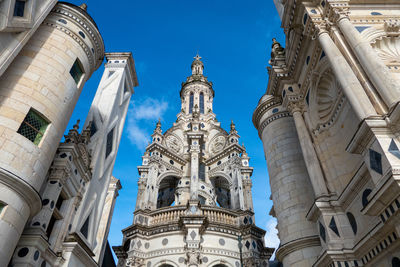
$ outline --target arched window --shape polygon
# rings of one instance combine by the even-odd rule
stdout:
[[[200,93],[200,98],[199,102],[200,106],[200,113],[203,114],[204,114],[204,94],[202,93]]]
[[[175,201],[175,192],[178,182],[178,178],[177,178],[173,176],[169,176],[164,178],[163,178],[159,185],[158,195],[157,202],[157,208],[167,207],[168,206],[174,206],[172,205],[177,204],[179,203],[174,203]]]
[[[394,257],[392,260],[392,267],[400,267],[400,259],[398,257]]]
[[[362,206],[364,207],[368,204],[369,200],[368,202],[368,197],[372,191],[371,189],[368,189],[364,190],[364,191],[362,195]]]
[[[212,182],[215,192],[217,196],[217,206],[229,209],[231,204],[230,195],[230,189],[229,182],[223,177],[214,177],[216,178],[212,178],[211,182]]]
[[[193,110],[194,96],[193,92],[190,93],[189,104],[189,113],[191,114]]]
[[[346,214],[352,229],[354,234],[356,235],[357,231],[357,225],[356,220],[353,214],[349,212],[346,213]]]

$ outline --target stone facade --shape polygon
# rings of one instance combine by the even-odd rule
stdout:
[[[229,133],[222,129],[213,112],[214,91],[212,85],[203,74],[203,64],[198,55],[192,63],[192,73],[183,84],[180,92],[181,104],[181,111],[172,127],[163,133],[160,121],[156,124],[151,143],[147,147],[142,160],[142,165],[138,167],[139,174],[137,202],[132,225],[123,230],[123,245],[114,248],[119,261],[117,266],[145,266],[149,267],[186,266],[220,266],[239,267],[242,259],[244,266],[269,266],[268,261],[274,249],[264,247],[264,238],[265,231],[255,226],[251,189],[251,177],[253,169],[249,165],[249,158],[243,145],[239,145],[239,135],[232,121]],[[241,251],[238,247],[241,238]]]
[[[275,0],[286,38],[286,48],[273,39],[267,92],[260,100],[252,118],[263,144],[268,167],[273,203],[271,214],[277,218],[281,244],[276,253],[277,258],[286,266],[400,266],[400,214],[400,185],[398,176],[400,160],[399,140],[400,96],[400,6],[398,1],[346,0],[290,1]]]
[[[130,53],[104,53],[103,41],[95,23],[86,11],[86,5],[77,6],[53,1],[19,1],[5,0],[0,2],[0,191],[0,266],[87,266],[101,266],[107,243],[107,238],[116,197],[121,186],[118,180],[111,175],[130,99],[137,82],[133,59]],[[103,61],[105,54],[107,60],[104,73],[82,132],[78,132],[78,123],[65,137],[65,142],[59,143],[85,83]]]

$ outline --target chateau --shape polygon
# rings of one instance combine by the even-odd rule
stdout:
[[[107,240],[112,215],[116,198],[121,187],[119,180],[112,176],[112,172],[130,99],[133,93],[133,87],[138,85],[133,58],[130,53],[105,53],[103,41],[95,23],[86,11],[86,5],[77,6],[51,0],[38,1],[2,0],[0,4],[0,198],[0,266],[86,266],[115,266]],[[85,83],[102,63],[105,56],[106,60],[104,73],[87,117],[80,132],[78,122],[67,134],[64,141],[60,143],[73,110]]]
[[[265,231],[255,226],[251,188],[252,184],[251,177],[253,170],[249,165],[249,157],[244,146],[239,144],[239,136],[234,123],[231,123],[229,133],[222,129],[213,112],[214,91],[211,83],[203,74],[203,64],[198,54],[191,65],[192,73],[182,85],[180,93],[181,111],[172,127],[163,133],[160,121],[156,124],[151,143],[146,148],[139,171],[138,192],[133,224],[123,230],[123,245],[113,248],[119,260],[118,266],[152,266],[156,267],[201,266],[224,267],[255,266],[269,266],[269,259],[275,249],[264,247],[264,237]]]
[[[400,1],[390,0],[328,0],[304,1],[274,0],[281,19],[286,39],[285,48],[273,39],[267,91],[260,100],[253,116],[253,122],[263,143],[274,204],[270,214],[277,218],[280,244],[275,256],[286,266],[316,266],[327,267],[371,266],[400,267],[400,185],[399,181],[400,153],[400,104]]]
[[[162,267],[253,267],[258,266],[310,267],[400,267],[400,4],[398,0],[274,0],[286,40],[284,45],[273,39],[268,71],[268,87],[255,109],[252,120],[262,142],[268,168],[273,204],[270,215],[276,217],[280,241],[275,262],[269,262],[274,250],[264,243],[265,231],[255,225],[250,160],[233,121],[226,132],[213,114],[214,86],[203,74],[204,66],[198,54],[191,65],[191,73],[180,89],[181,110],[171,128],[163,132],[161,122],[157,123],[138,169],[138,192],[132,225],[122,230],[122,245],[113,247],[119,266]],[[85,267],[116,266],[107,240],[115,204],[122,183],[112,174],[130,101],[138,82],[132,53],[107,53],[100,33],[85,4],[79,6],[54,0],[0,0],[0,266]],[[103,74],[88,114],[82,123],[78,122],[64,135],[76,104],[86,82],[104,62]]]

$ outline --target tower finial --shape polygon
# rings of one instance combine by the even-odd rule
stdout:
[[[202,61],[199,59],[203,58],[198,55],[198,52],[194,58],[194,61],[193,61],[191,66],[192,70],[192,75],[201,75],[203,74],[203,70],[204,66]]]
[[[84,3],[79,6],[79,7],[85,11],[87,11],[87,4]]]

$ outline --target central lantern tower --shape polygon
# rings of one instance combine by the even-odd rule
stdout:
[[[113,247],[119,261],[117,266],[144,266],[148,267],[189,266],[231,267],[248,266],[267,266],[274,249],[264,247],[265,231],[255,226],[251,188],[251,177],[253,170],[249,165],[249,158],[243,145],[239,145],[239,136],[232,121],[229,133],[222,129],[213,112],[214,91],[212,85],[203,74],[204,65],[197,54],[191,66],[192,73],[183,84],[180,92],[181,102],[181,111],[177,116],[177,121],[163,134],[159,120],[152,135],[152,142],[147,147],[143,157],[142,164],[138,169],[140,176],[138,184],[138,192],[133,224],[123,231],[123,246]]]

